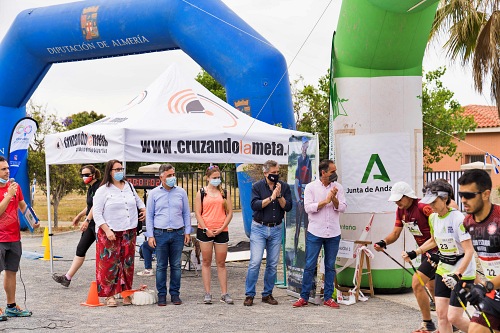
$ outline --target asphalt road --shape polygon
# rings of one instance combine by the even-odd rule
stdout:
[[[421,320],[412,294],[378,296],[351,306],[343,306],[338,310],[312,305],[305,308],[292,308],[292,303],[295,299],[287,295],[286,290],[276,288],[273,294],[280,304],[276,306],[265,304],[257,298],[253,307],[243,307],[247,262],[227,263],[228,270],[229,290],[235,301],[234,306],[216,302],[211,305],[203,304],[203,286],[201,278],[193,271],[183,271],[181,294],[183,305],[176,306],[169,303],[165,308],[156,305],[109,308],[104,306],[91,308],[79,305],[87,298],[90,284],[95,278],[95,248],[93,245],[82,268],[74,278],[68,289],[52,281],[49,262],[25,257],[21,261],[22,272],[18,275],[17,304],[34,312],[30,318],[12,318],[0,324],[0,331],[35,331],[94,332],[133,332],[146,331],[193,332],[244,332],[248,331],[267,332],[314,332],[327,330],[331,332],[410,332],[419,326]],[[54,272],[63,273],[69,268],[79,237],[78,231],[53,236],[54,254],[63,258],[54,261]],[[29,257],[35,252],[44,255],[40,237],[32,237],[28,234],[23,239],[23,249]],[[231,244],[235,244],[241,240],[246,240],[241,220],[241,214],[236,213],[230,229]],[[134,288],[144,283],[154,289],[154,277],[134,277]],[[215,302],[218,298],[219,290],[215,267],[212,266],[212,288]],[[137,272],[145,267],[137,255],[135,264]],[[262,270],[257,289],[258,295],[262,290]],[[5,303],[5,296],[2,292],[1,300]]]

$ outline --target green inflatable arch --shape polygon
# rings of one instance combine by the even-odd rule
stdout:
[[[334,108],[340,105],[346,114],[335,118],[333,135],[337,164],[340,170],[341,182],[345,189],[383,188],[387,192],[369,194],[347,193],[348,210],[341,219],[342,239],[358,240],[372,214],[376,215],[367,239],[376,242],[389,234],[394,226],[396,205],[386,202],[389,195],[387,191],[396,181],[406,181],[416,190],[423,187],[422,131],[422,116],[420,99],[422,78],[422,62],[430,30],[438,4],[437,0],[349,0],[343,2],[333,43],[332,60],[332,83],[336,100],[332,100]],[[384,255],[376,251],[371,263],[374,288],[395,291],[411,287],[411,277]],[[357,150],[364,142],[372,147],[372,159],[375,153],[387,171],[387,177],[373,176],[366,182],[367,174],[363,175],[370,157],[360,152],[353,158],[353,151],[347,151],[348,144],[357,138],[358,146],[349,144]],[[400,153],[406,162],[402,164],[388,162],[387,155],[392,148],[377,146],[376,142],[383,142],[383,137],[404,138],[406,150]],[[415,248],[413,237],[405,231],[397,242],[388,247],[388,253],[402,263],[401,251]],[[354,263],[337,276],[339,284],[353,285]],[[381,207],[362,209],[367,200]],[[368,286],[366,275],[361,286]],[[355,201],[359,197],[366,201]],[[341,259],[337,264],[344,265]]]

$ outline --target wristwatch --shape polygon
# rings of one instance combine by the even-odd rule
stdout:
[[[203,232],[205,235],[208,230],[208,228],[204,228],[203,231]]]
[[[490,291],[494,290],[494,284],[490,281],[489,280],[485,282],[485,287],[487,292],[492,292]]]
[[[85,221],[86,222],[90,223],[92,221],[90,219],[86,218]]]

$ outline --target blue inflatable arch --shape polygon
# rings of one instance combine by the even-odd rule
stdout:
[[[25,105],[52,65],[58,63],[170,50],[181,49],[193,59],[226,88],[228,102],[255,117],[259,112],[275,87],[275,91],[257,118],[271,124],[281,123],[285,128],[296,129],[286,64],[283,55],[219,0],[158,0],[94,0],[26,10],[18,15],[0,46],[0,113],[3,120],[0,124],[0,154],[7,156],[9,135],[15,123],[26,114]],[[25,193],[29,193],[26,163],[25,162],[17,177]],[[242,191],[242,202],[250,202],[249,191]],[[244,213],[245,222],[251,220],[251,212],[247,208]],[[239,175],[240,186],[244,179]]]

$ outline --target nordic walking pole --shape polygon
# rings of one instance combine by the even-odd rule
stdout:
[[[411,260],[409,262],[411,266],[415,272],[420,283],[426,292],[431,301],[434,302],[434,300],[430,292],[426,286],[425,285],[425,284],[420,276],[420,274],[417,270],[413,264]]]
[[[392,260],[399,266],[403,269],[409,274],[412,276],[413,276],[413,273],[412,273],[397,261],[390,255],[384,250],[381,251]]]
[[[478,305],[473,305],[476,310],[481,313],[491,333],[494,333],[494,331],[491,327],[491,325],[485,314],[480,308]],[[463,288],[460,292],[461,293],[468,292],[470,291],[470,287],[468,286],[472,285],[464,282],[462,285],[462,289]],[[478,270],[477,272],[479,272]],[[469,317],[470,319],[470,316]]]

